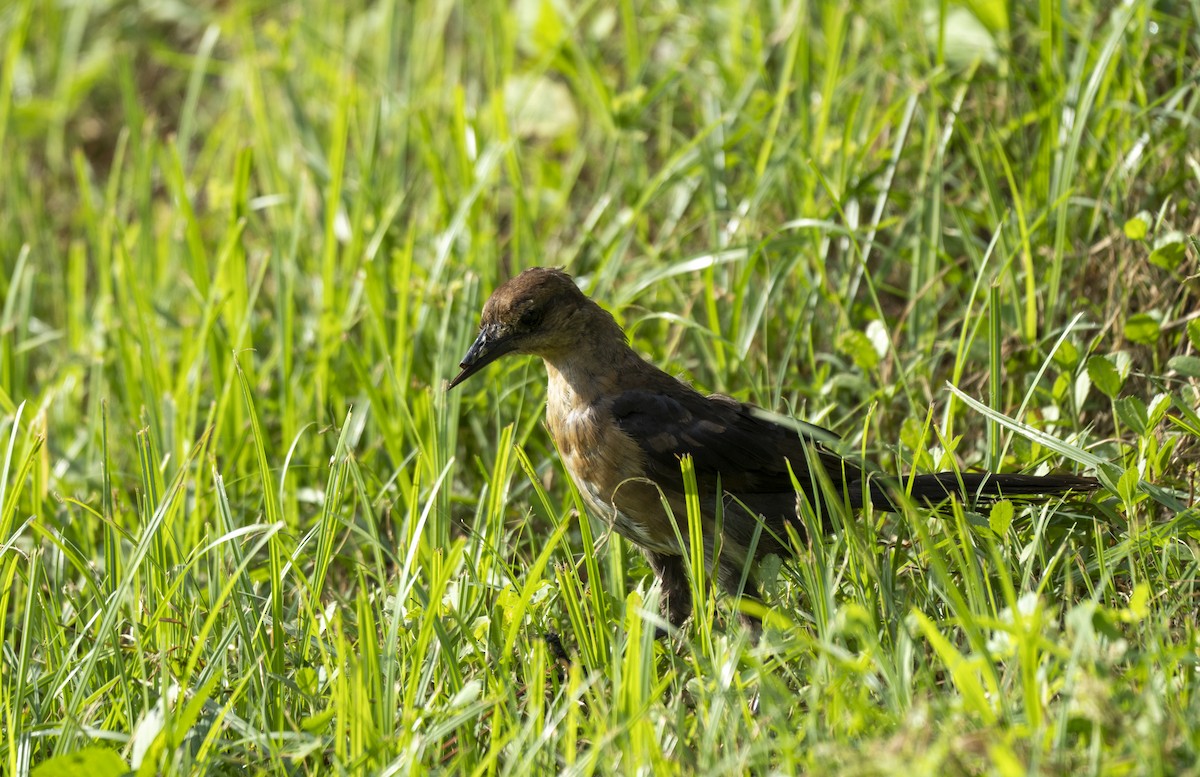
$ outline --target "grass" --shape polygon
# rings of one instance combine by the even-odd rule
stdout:
[[[0,772],[235,773],[488,773],[1193,774],[1200,749],[1199,520],[1193,503],[1200,443],[1197,101],[1199,6],[1188,2],[1072,3],[712,3],[686,12],[671,2],[559,3],[41,4],[20,0],[0,8],[0,634]],[[541,426],[541,365],[513,359],[452,394],[441,389],[473,336],[482,299],[504,277],[530,264],[562,264],[620,318],[640,352],[689,381],[836,429],[851,451],[894,473],[951,468],[1094,470],[1107,486],[1092,502],[845,519],[842,532],[799,542],[799,559],[769,575],[767,636],[755,647],[704,580],[698,619],[676,640],[654,641],[658,593],[639,554],[584,515]]]

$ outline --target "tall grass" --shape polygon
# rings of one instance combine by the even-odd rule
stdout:
[[[19,0],[0,9],[0,700],[0,772],[84,768],[95,774],[403,772],[1182,773],[1197,761],[1197,451],[1200,447],[1200,323],[1197,298],[1197,8],[1188,4],[799,3],[559,3],[41,4]],[[893,473],[947,468],[1092,469],[1107,486],[1092,502],[845,517],[834,535],[797,537],[798,560],[768,570],[766,635],[754,646],[728,603],[697,577],[701,617],[668,640],[656,640],[658,592],[637,552],[586,515],[541,426],[542,366],[514,359],[454,393],[443,392],[493,286],[530,264],[563,265],[620,318],[641,353],[692,382],[833,428],[853,453]]]

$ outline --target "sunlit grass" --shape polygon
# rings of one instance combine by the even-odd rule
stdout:
[[[1179,773],[1197,761],[1197,452],[1200,448],[1200,321],[1197,310],[1196,8],[1167,4],[1086,5],[756,4],[597,4],[570,12],[550,2],[249,7],[22,3],[0,9],[0,770],[18,776],[59,755],[93,773],[485,773]],[[965,512],[834,517],[837,533],[797,538],[797,561],[767,570],[764,638],[756,646],[710,580],[695,578],[700,620],[659,641],[658,591],[637,552],[586,515],[541,425],[545,373],[533,360],[509,360],[451,394],[442,389],[473,336],[482,300],[499,281],[530,264],[563,265],[623,323],[640,353],[694,383],[835,429],[851,454],[893,473],[956,468],[1092,471],[1107,487],[1094,500]]]

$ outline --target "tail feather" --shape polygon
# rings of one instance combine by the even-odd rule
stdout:
[[[933,474],[918,475],[912,478],[911,497],[914,501],[937,505],[953,497],[972,503],[994,501],[1004,498],[1032,500],[1062,495],[1071,492],[1089,492],[1100,488],[1100,482],[1094,478],[1070,475],[1055,475],[1041,476],[1014,474],[942,472]],[[878,509],[897,511],[896,506],[887,489],[881,484],[873,482],[871,486],[871,502]]]

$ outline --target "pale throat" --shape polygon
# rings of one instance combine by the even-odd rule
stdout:
[[[557,396],[574,404],[591,404],[604,395],[613,394],[621,388],[623,377],[626,381],[638,373],[638,367],[645,367],[644,363],[618,334],[617,338],[592,339],[582,340],[553,354],[542,354],[549,377],[549,392],[551,397]]]
[[[552,352],[543,351],[541,355],[549,375],[549,403],[564,405],[563,410],[588,406],[619,388],[622,374],[635,369],[642,360],[629,346],[622,332],[610,316],[597,309],[592,316],[585,308],[571,318],[568,327],[577,334],[557,343]]]
[[[590,406],[610,389],[611,377],[594,362],[578,353],[574,353],[552,360],[548,358],[544,359],[548,377],[548,408],[552,416],[564,418],[574,410],[586,408]]]

